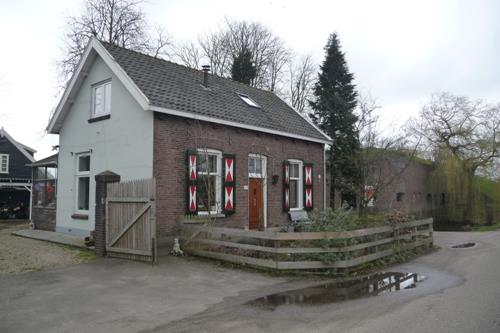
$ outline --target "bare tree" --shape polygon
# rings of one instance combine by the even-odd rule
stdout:
[[[207,34],[198,38],[199,43],[204,55],[208,60],[214,74],[225,77],[230,77],[232,62],[243,50],[248,50],[252,55],[252,62],[255,66],[257,74],[249,85],[270,90],[275,91],[278,83],[288,61],[291,53],[282,40],[276,36],[266,27],[259,23],[243,21],[236,21],[226,18],[217,32]]]
[[[487,104],[480,100],[472,101],[468,97],[457,96],[447,93],[432,96],[431,101],[422,108],[419,118],[412,121],[411,129],[413,133],[423,136],[426,140],[430,149],[437,153],[444,150],[448,151],[461,161],[472,175],[480,168],[487,168],[500,158],[500,105],[493,105]]]
[[[399,133],[393,130],[394,126],[390,125],[386,128],[380,128],[380,117],[378,113],[380,107],[372,96],[359,94],[358,99],[356,113],[358,117],[357,127],[361,149],[359,154],[357,163],[363,180],[360,188],[355,190],[360,198],[360,206],[362,209],[372,204],[377,195],[387,189],[397,181],[415,159],[421,140],[411,141],[406,139],[406,134],[403,132]]]
[[[161,28],[157,28],[158,37],[150,37],[147,32],[147,25],[145,15],[141,8],[144,0],[86,0],[84,13],[79,16],[72,16],[67,19],[67,24],[66,43],[63,58],[57,62],[60,78],[65,82],[71,75],[76,67],[85,47],[92,36],[94,36],[100,40],[131,49],[140,51],[157,56],[165,55],[163,50],[169,45],[170,40]]]
[[[301,57],[298,63],[290,63],[289,66],[289,92],[288,92],[290,103],[297,111],[304,113],[309,105],[308,101],[312,96],[312,91],[316,77],[316,67],[312,59],[311,55],[306,55]]]
[[[202,56],[202,52],[198,46],[194,42],[190,41],[191,42],[184,43],[176,47],[174,53],[177,60],[182,64],[188,67],[196,69],[200,69]]]
[[[277,92],[277,87],[280,82],[282,78],[281,77],[286,65],[290,62],[292,52],[285,44],[282,40],[275,36],[275,40],[272,45],[270,51],[267,80],[268,80],[266,85],[271,92]]]
[[[172,38],[168,35],[163,27],[157,25],[154,30],[155,30],[155,34],[150,37],[145,37],[144,41],[136,49],[152,56],[156,58],[170,58],[173,52],[173,43]]]
[[[218,76],[225,77],[229,77],[232,61],[232,55],[228,52],[229,46],[229,42],[227,34],[222,32],[217,33],[210,33],[203,36],[198,36],[198,42],[203,52],[203,55],[207,58],[213,74]]]

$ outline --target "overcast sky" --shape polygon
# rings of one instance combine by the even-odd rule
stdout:
[[[401,124],[409,117],[417,114],[421,105],[427,101],[432,93],[444,91],[495,102],[500,100],[500,1],[331,1],[297,1],[223,0],[219,1],[185,0],[149,0],[144,7],[150,25],[162,24],[175,40],[184,41],[196,38],[199,34],[216,29],[225,16],[235,19],[243,19],[261,22],[282,38],[298,53],[312,53],[317,64],[323,60],[323,48],[330,33],[336,31],[339,36],[350,68],[360,91],[371,94],[378,101],[385,124],[395,122]],[[38,150],[37,159],[51,154],[51,146],[58,143],[57,136],[44,134],[50,112],[58,103],[54,62],[61,55],[66,16],[79,14],[83,7],[83,0],[0,0],[0,26],[1,36],[0,69],[0,124],[17,140]]]

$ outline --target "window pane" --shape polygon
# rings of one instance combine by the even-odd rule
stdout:
[[[215,211],[216,201],[216,176],[210,175],[203,175],[199,177],[198,196],[198,206],[200,211],[208,211],[208,207]]]
[[[215,155],[209,155],[209,172],[214,173],[218,172],[217,171],[217,156]]]
[[[104,86],[99,86],[94,88],[94,114],[97,115],[104,113]]]
[[[298,181],[296,180],[290,180],[290,208],[298,208]]]
[[[104,113],[109,114],[111,110],[111,83],[107,83],[105,86],[105,102]]]
[[[51,207],[55,206],[56,202],[56,180],[54,179],[52,180],[48,180],[46,183],[46,189],[45,194],[46,200],[45,205],[49,207]]]
[[[78,210],[88,210],[89,208],[89,182],[90,178],[88,177],[79,177],[78,180]]]
[[[37,206],[41,206],[45,205],[45,201],[46,187],[45,181],[34,181],[33,188],[34,197],[33,200],[33,205]]]
[[[208,154],[203,152],[198,155],[198,172],[201,172],[206,173],[204,172],[216,173],[217,171],[217,155]],[[207,157],[208,159],[208,166],[207,163]]]
[[[248,161],[248,173],[250,174],[254,174],[255,172],[255,159],[253,158],[249,158]]]
[[[291,164],[290,165],[290,177],[294,178],[298,178],[299,176],[299,164],[293,163]]]
[[[7,173],[8,171],[8,163],[9,155],[5,154],[1,154],[3,155],[0,155],[0,172]]]
[[[34,179],[36,180],[45,179],[45,167],[36,167],[34,171]]]
[[[78,159],[78,171],[81,172],[86,172],[90,171],[90,156],[86,155],[88,156],[80,156]]]
[[[47,179],[56,179],[57,177],[57,172],[55,167],[47,167],[46,176]]]
[[[255,159],[255,173],[258,174],[262,174],[262,159],[258,158],[259,159]]]
[[[207,155],[203,153],[199,153],[197,159],[197,171],[200,172],[206,172],[207,170],[207,162],[206,164]]]

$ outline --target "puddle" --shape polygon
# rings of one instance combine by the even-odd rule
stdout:
[[[475,243],[471,242],[466,243],[452,246],[452,248],[469,248],[475,246]]]
[[[416,287],[418,282],[422,281],[427,277],[413,273],[385,272],[387,273],[379,273],[361,278],[329,283],[306,288],[282,292],[261,297],[249,302],[248,304],[266,308],[273,310],[278,306],[291,304],[300,305],[321,305],[374,296],[389,292],[394,292],[405,289],[411,289]]]

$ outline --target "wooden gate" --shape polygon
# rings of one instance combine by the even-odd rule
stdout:
[[[106,250],[109,256],[117,257],[135,260],[155,262],[157,260],[156,241],[155,202],[155,179],[146,179],[125,182],[108,184],[107,190],[106,209]]]

